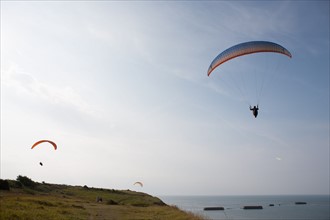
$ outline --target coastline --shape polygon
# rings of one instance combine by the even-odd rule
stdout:
[[[326,220],[330,218],[330,195],[257,195],[255,196],[251,195],[217,196],[159,196],[164,202],[171,205],[175,205],[184,210],[202,215],[210,219],[230,219],[234,220],[241,219],[250,219],[261,220],[270,219],[274,220],[281,219],[300,219],[305,220],[309,219],[322,220]],[[205,207],[223,207],[223,210],[218,210],[210,211],[204,210]],[[262,206],[262,209],[244,209],[244,206]]]

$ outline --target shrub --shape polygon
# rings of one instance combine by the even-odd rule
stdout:
[[[22,188],[22,184],[19,182],[15,180],[8,180],[9,185],[10,189],[13,188]]]
[[[36,186],[36,182],[33,181],[29,178],[28,177],[19,175],[16,180],[22,184],[24,186],[30,188],[34,188]]]
[[[7,180],[4,180],[0,179],[0,190],[10,190],[9,184]]]

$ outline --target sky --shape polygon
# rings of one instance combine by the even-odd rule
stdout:
[[[154,195],[271,195],[294,194],[329,194],[329,23],[329,1],[97,1],[1,1],[1,160],[0,175],[2,179],[15,179],[19,175],[27,176],[35,181],[63,184],[142,191]],[[207,77],[208,66],[218,54],[231,46],[244,42],[261,40],[274,42],[283,46],[291,52],[292,59],[280,54],[262,53],[239,57],[222,64]],[[31,150],[31,146],[37,141],[44,139],[55,141],[59,149],[54,150],[50,144],[44,143]],[[259,104],[259,117],[254,118],[248,106]],[[143,182],[144,186],[132,185],[137,181]]]

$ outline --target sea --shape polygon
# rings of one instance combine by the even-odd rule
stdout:
[[[235,220],[273,220],[330,220],[330,195],[271,195],[267,196],[157,196],[168,205],[178,206],[179,209],[190,212],[211,220],[228,220],[226,219]],[[223,207],[225,210],[209,211],[205,211],[204,207]],[[244,206],[262,206],[262,209],[255,209],[249,210],[243,209]]]

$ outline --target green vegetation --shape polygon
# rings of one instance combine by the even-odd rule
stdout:
[[[9,190],[10,189],[9,184],[10,183],[6,180],[4,180],[0,179],[0,190]]]
[[[116,219],[120,220],[131,219],[188,220],[200,220],[204,218],[188,213],[184,212],[175,207],[166,205],[158,198],[144,193],[127,190],[120,190],[84,187],[33,182],[29,177],[18,176],[16,180],[1,180],[0,183],[4,186],[0,191],[0,219],[5,220],[24,219],[22,220],[43,219],[82,220],[88,219],[91,220],[105,219],[107,220]]]
[[[28,177],[19,175],[16,180],[17,180],[18,184],[22,184],[20,185],[30,188],[34,188],[37,184],[37,183],[33,181],[29,178]]]

